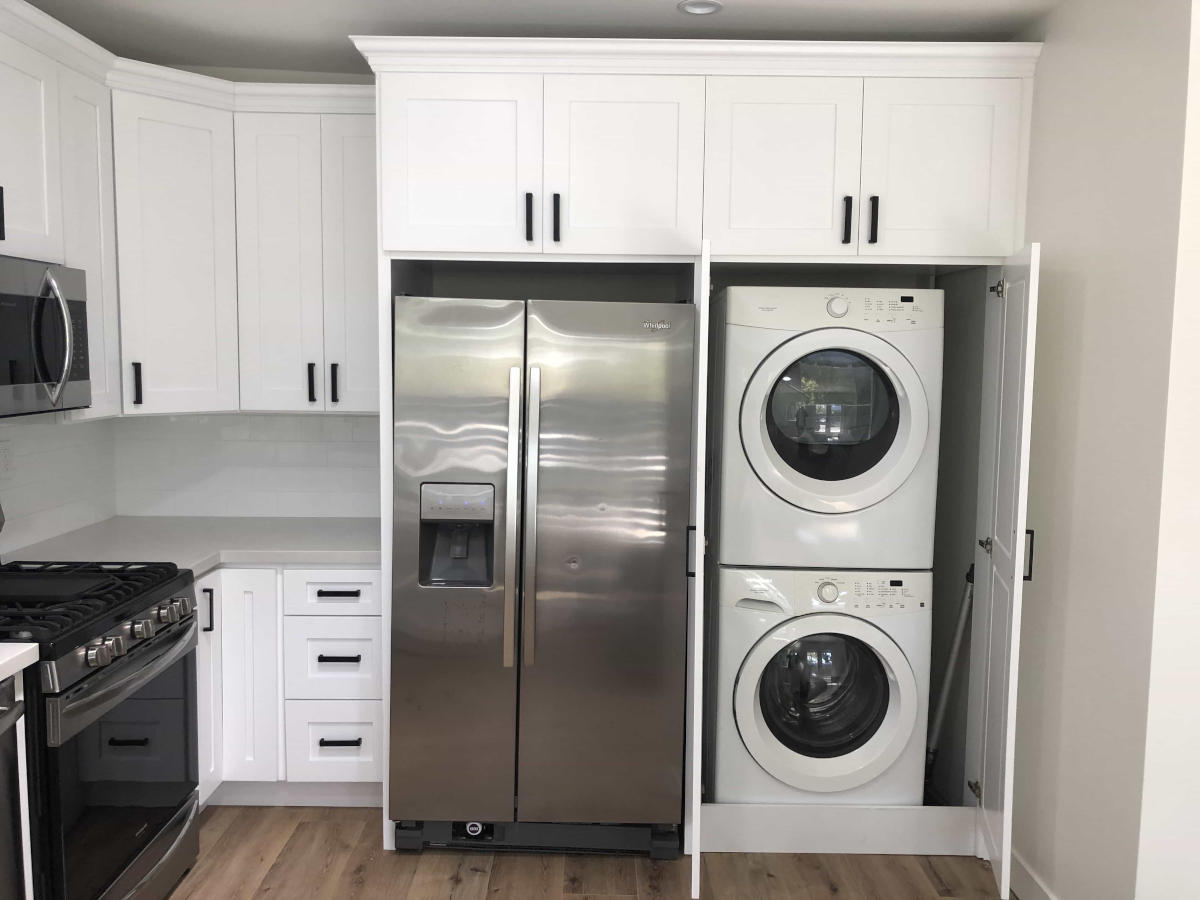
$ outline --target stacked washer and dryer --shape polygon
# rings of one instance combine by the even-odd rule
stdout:
[[[711,799],[719,803],[910,805],[922,804],[930,661],[933,551],[943,356],[943,294],[941,290],[730,287],[717,299],[720,386],[717,390],[716,539],[717,584],[715,701]]]

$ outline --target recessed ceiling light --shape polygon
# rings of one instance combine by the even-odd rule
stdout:
[[[709,15],[719,12],[722,8],[722,3],[717,0],[682,0],[677,5],[677,9],[684,13],[695,15]]]

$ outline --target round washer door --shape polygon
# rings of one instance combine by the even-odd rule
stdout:
[[[916,370],[901,351],[881,337],[857,330],[832,328],[807,332],[786,341],[769,354],[752,375],[743,396],[740,417],[741,441],[750,465],[763,483],[778,496],[797,507],[820,513],[845,513],[869,507],[891,495],[908,479],[924,452],[929,430],[929,409],[924,387]]]
[[[760,766],[775,778],[798,789],[817,792],[845,791],[867,783],[886,771],[900,757],[915,729],[919,702],[915,676],[903,652],[885,632],[860,618],[832,613],[801,616],[779,625],[756,644],[743,662],[734,689],[734,717],[744,745]]]

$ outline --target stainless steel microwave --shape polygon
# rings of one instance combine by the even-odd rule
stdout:
[[[0,257],[0,417],[6,417],[87,407],[92,403],[89,371],[85,271],[13,257]]]

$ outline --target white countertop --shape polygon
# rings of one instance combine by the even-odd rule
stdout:
[[[0,643],[0,682],[33,664],[39,659],[39,649],[36,643]]]
[[[6,561],[31,560],[47,561],[148,562],[173,562],[181,568],[190,568],[197,577],[221,565],[297,565],[319,567],[381,564],[379,519],[371,518],[167,517],[136,517],[120,516],[5,554]]]

